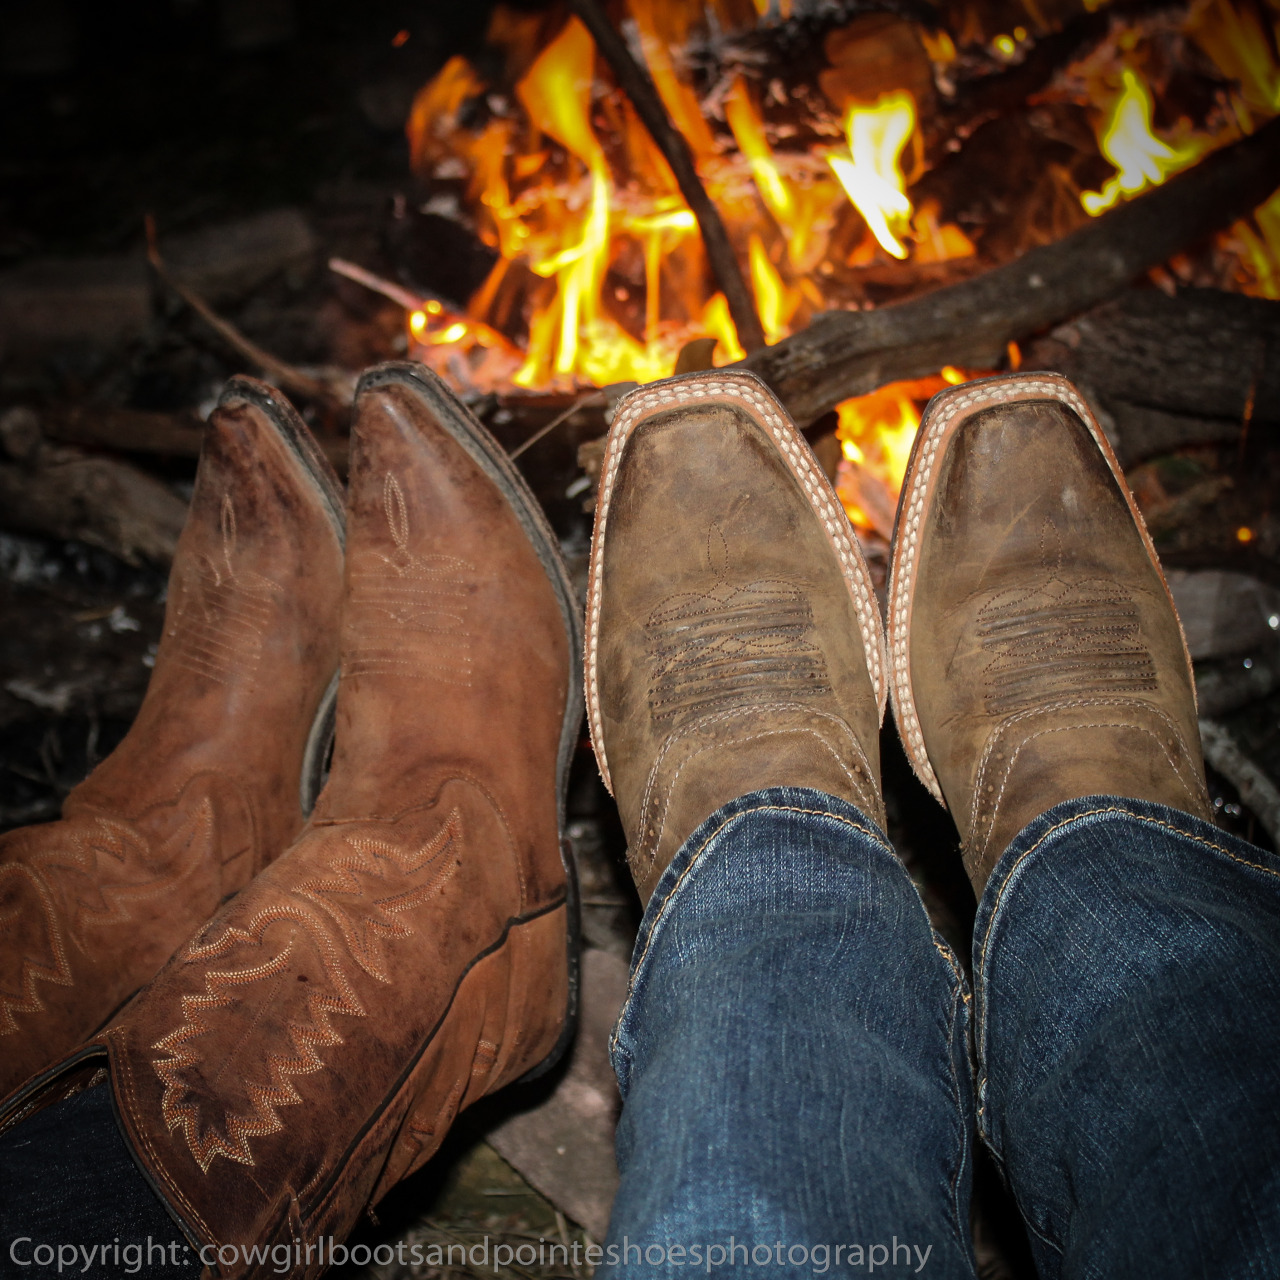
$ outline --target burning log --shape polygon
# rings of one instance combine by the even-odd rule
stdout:
[[[848,398],[897,380],[924,376],[944,366],[990,367],[1000,360],[1008,342],[1017,341],[1099,304],[1145,271],[1247,213],[1273,192],[1280,167],[1280,120],[1275,120],[1151,191],[1114,208],[1055,244],[1033,249],[1015,261],[974,278],[902,304],[870,312],[830,312],[820,315],[807,329],[747,357],[741,364],[764,377],[798,421],[804,425]]]
[[[697,220],[712,271],[726,299],[741,344],[749,352],[765,347],[765,338],[750,289],[745,281],[723,220],[700,181],[688,143],[680,132],[675,128],[647,72],[635,61],[621,36],[593,0],[568,0],[571,11],[584,23],[657,146],[669,164],[687,204]]]

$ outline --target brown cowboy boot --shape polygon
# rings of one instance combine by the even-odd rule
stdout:
[[[1028,822],[1061,801],[1100,793],[1149,800],[1209,818],[1190,664],[1178,619],[1155,552],[1111,449],[1082,396],[1056,374],[1030,373],[981,381],[946,390],[931,400],[915,442],[900,503],[891,574],[889,635],[894,707],[899,731],[919,778],[950,809],[962,837],[966,867],[979,895],[1003,849]]]
[[[573,916],[561,846],[564,786],[581,719],[577,609],[554,535],[505,453],[430,371],[402,363],[366,373],[358,392],[349,495],[347,573],[335,749],[330,778],[300,839],[219,912],[95,1041],[10,1106],[13,1119],[82,1082],[106,1053],[119,1116],[135,1156],[195,1245],[221,1245],[220,1274],[272,1273],[224,1246],[298,1245],[293,1274],[323,1271],[322,1237],[343,1239],[363,1209],[433,1154],[460,1108],[551,1061],[566,1041],[575,986],[566,957]]]
[[[0,1096],[77,1045],[154,975],[184,939],[294,838],[317,789],[337,659],[343,550],[342,500],[337,481],[300,419],[279,393],[254,380],[237,378],[228,385],[208,425],[189,514],[171,572],[163,634],[144,702],[126,739],[66,798],[61,821],[14,831],[0,838]]]
[[[633,392],[622,401],[610,430],[603,462],[591,561],[586,651],[588,712],[598,765],[617,801],[629,842],[629,862],[642,898],[647,899],[677,850],[703,819],[737,796],[775,784],[810,787],[848,799],[883,827],[884,814],[879,785],[878,729],[884,706],[881,622],[866,566],[847,518],[811,451],[778,402],[755,375],[717,371],[676,378]]]

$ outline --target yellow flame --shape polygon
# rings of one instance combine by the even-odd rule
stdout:
[[[783,180],[765,136],[762,122],[751,101],[745,81],[739,76],[724,100],[725,118],[743,155],[747,158],[756,185],[766,205],[783,227],[789,226],[794,218],[794,205],[791,194]]]
[[[1201,140],[1192,140],[1177,148],[1157,137],[1152,130],[1152,99],[1144,83],[1130,67],[1122,71],[1122,89],[1109,114],[1099,139],[1102,152],[1118,171],[1098,192],[1086,191],[1081,194],[1081,203],[1089,214],[1095,216],[1116,204],[1123,197],[1133,196],[1193,163],[1205,151],[1206,143]]]
[[[899,160],[915,129],[915,107],[913,97],[905,90],[881,95],[872,107],[852,105],[847,112],[845,124],[849,147],[849,158],[836,153],[828,156],[828,162],[848,195],[880,245],[895,258],[906,259],[908,250],[899,238],[909,229],[912,206],[905,193],[905,180]]]
[[[769,343],[776,342],[788,332],[787,325],[800,300],[797,291],[788,288],[772,263],[759,236],[753,233],[749,241],[749,264],[753,287],[762,327]]]
[[[1189,32],[1224,74],[1238,82],[1246,102],[1266,115],[1280,113],[1280,70],[1270,50],[1274,47],[1256,13],[1251,8],[1237,8],[1227,0],[1212,0],[1207,4],[1195,7],[1188,23]],[[1277,23],[1277,38],[1280,38],[1280,23]]]
[[[596,46],[580,20],[571,18],[557,38],[542,52],[516,90],[533,124],[556,140],[585,165],[592,181],[587,213],[581,227],[580,239],[545,261],[531,264],[537,274],[556,275],[560,289],[560,323],[553,369],[557,374],[571,374],[575,368],[580,327],[592,327],[597,319],[596,302],[607,261],[609,238],[610,176],[604,152],[591,127],[589,116]],[[540,370],[526,363],[516,380],[524,385],[539,376]]]
[[[1280,190],[1254,212],[1252,222],[1240,221],[1232,228],[1232,232],[1243,248],[1248,267],[1253,271],[1254,280],[1245,282],[1246,291],[1273,300],[1280,300]]]
[[[932,62],[946,67],[957,59],[957,52],[952,38],[945,29],[939,28],[935,31],[924,28],[920,28],[918,33],[927,55]]]
[[[716,337],[717,341],[716,351],[720,353],[725,363],[743,359],[746,354],[739,341],[736,328],[732,320],[724,293],[717,292],[707,302],[702,312],[701,321],[707,335]]]

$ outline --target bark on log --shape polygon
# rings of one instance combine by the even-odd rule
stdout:
[[[1280,117],[1248,137],[1222,149],[1169,182],[1105,214],[1055,244],[1031,250],[1018,259],[975,278],[899,305],[868,312],[830,312],[819,315],[807,329],[747,357],[740,365],[757,373],[774,389],[799,424],[805,425],[843,400],[898,379],[925,376],[946,365],[990,366],[999,360],[1008,341],[1023,339],[1105,301],[1143,272],[1252,210],[1275,189],[1280,168]]]
[[[187,504],[163,484],[126,463],[46,443],[31,411],[15,408],[0,418],[0,447],[13,461],[0,461],[0,512],[5,527],[16,531],[81,541],[105,550],[132,565],[144,560],[163,565],[171,562],[187,512]]]
[[[1183,290],[1172,298],[1155,289],[1135,289],[1052,331],[1023,352],[1028,367],[1054,369],[1075,381],[1114,423],[1120,459],[1126,464],[1189,444],[1235,441],[1247,419],[1253,436],[1273,434],[1280,421],[1280,303],[1212,290]]]

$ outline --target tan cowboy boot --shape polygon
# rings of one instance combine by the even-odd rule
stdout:
[[[776,784],[809,787],[848,799],[883,827],[884,814],[879,785],[878,729],[884,706],[881,622],[866,566],[847,518],[805,441],[761,380],[747,373],[708,372],[676,378],[631,392],[621,403],[610,430],[603,462],[591,561],[586,651],[588,715],[599,768],[617,801],[629,842],[629,862],[642,898],[647,899],[677,850],[703,819],[737,796]]]
[[[14,831],[0,838],[0,1096],[75,1047],[157,972],[175,949],[294,837],[317,790],[337,659],[344,529],[339,484],[300,419],[279,393],[254,380],[238,378],[229,384],[208,424],[189,515],[170,575],[164,630],[144,702],[126,739],[66,798],[61,821]]]
[[[323,1271],[322,1237],[343,1239],[363,1209],[433,1154],[461,1107],[548,1062],[566,1042],[575,984],[567,958],[575,933],[561,838],[565,781],[581,720],[577,610],[554,536],[505,453],[430,371],[402,363],[366,373],[358,391],[348,506],[348,554],[335,751],[329,780],[300,839],[208,923],[101,1035],[9,1109],[13,1118],[82,1082],[107,1053],[118,1112],[135,1157],[196,1246],[221,1245],[220,1274],[272,1273],[224,1246],[299,1245],[293,1275]]]
[[[926,411],[910,461],[899,509],[891,574],[889,635],[894,707],[901,738],[923,783],[950,808],[961,835],[967,869],[979,895],[1003,849],[1027,823],[1059,802],[1098,793],[1154,801],[1209,818],[1191,669],[1178,619],[1156,553],[1107,441],[1083,398],[1067,380],[1052,374],[1030,373],[962,385],[935,396]]]

